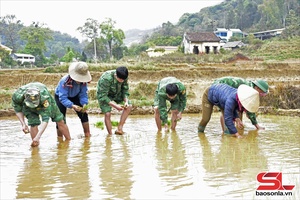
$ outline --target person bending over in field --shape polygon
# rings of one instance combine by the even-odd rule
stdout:
[[[223,83],[235,88],[238,88],[241,84],[245,84],[253,88],[258,91],[260,96],[265,96],[268,94],[269,88],[268,84],[266,81],[259,79],[254,81],[250,81],[242,78],[236,77],[232,77],[228,76],[226,77],[222,77],[215,80],[213,84]],[[252,113],[247,111],[246,114],[246,115],[250,120],[252,124],[257,128],[255,129],[260,129],[264,130],[265,128],[259,125],[257,120],[256,117],[256,113]],[[225,133],[229,133],[227,128],[225,126],[224,121],[224,117],[221,112],[220,120],[223,132]],[[243,116],[241,112],[238,112],[240,120],[241,119],[242,121],[243,117]]]
[[[111,70],[104,72],[101,76],[98,81],[97,88],[97,97],[99,105],[101,110],[104,114],[105,125],[109,135],[112,135],[111,113],[112,107],[122,112],[118,126],[114,134],[122,135],[124,134],[123,127],[128,116],[132,108],[131,101],[128,99],[129,95],[128,74],[128,70],[125,66],[120,66],[115,70]]]
[[[77,114],[81,121],[85,137],[91,137],[89,125],[89,120],[87,112],[88,98],[88,84],[92,79],[92,78],[88,69],[88,65],[84,62],[73,62],[69,67],[69,73],[63,77],[62,77],[57,86],[55,90],[55,99],[58,106],[61,112],[64,116],[66,122],[66,114],[67,108],[71,108],[75,110]],[[57,128],[57,135],[62,137],[62,133]]]
[[[65,123],[63,114],[60,111],[54,99],[44,84],[38,82],[34,82],[22,86],[15,91],[12,96],[12,105],[17,116],[22,126],[22,131],[25,133],[30,133],[32,140],[31,146],[35,147],[39,145],[39,141],[47,126],[50,118],[57,123],[58,128],[67,141],[71,139],[68,127]],[[28,127],[26,123],[24,116],[28,119]],[[41,115],[42,122],[39,120]]]
[[[236,122],[238,127],[241,128],[244,126],[240,118],[239,117],[238,112],[248,111],[251,112],[257,112],[259,105],[259,94],[256,90],[251,87],[244,84],[240,85],[237,89],[230,86],[226,84],[213,84],[204,91],[202,98],[202,117],[198,126],[198,133],[204,133],[206,126],[210,120],[213,110],[213,106],[218,106],[222,113],[223,113],[225,124],[228,129],[230,134],[239,138],[241,137],[236,128],[234,122]]]
[[[171,115],[171,130],[175,131],[177,123],[177,121],[181,120],[182,116],[182,113],[186,107],[186,100],[187,102],[186,93],[186,89],[182,82],[176,78],[174,77],[165,77],[159,81],[157,88],[155,92],[154,104],[155,120],[158,130],[159,131],[163,130],[162,129],[162,123],[166,132],[167,131],[169,130],[168,122],[168,118],[167,101],[169,101],[171,105],[170,109],[172,114]]]

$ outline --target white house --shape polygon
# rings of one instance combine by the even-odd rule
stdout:
[[[220,49],[221,44],[220,43],[220,38],[216,36],[213,32],[196,32],[192,33],[184,33],[182,45],[183,45],[185,54],[196,54],[207,53],[205,54],[214,53],[218,53]]]
[[[148,49],[146,51],[149,57],[156,57],[175,52],[179,49],[178,48],[177,46],[156,46],[153,48],[151,47]]]
[[[241,37],[241,39],[244,35],[244,33],[239,29],[231,29],[221,28],[217,28],[216,31],[213,32],[225,42],[228,42],[231,37],[234,36]]]
[[[19,61],[23,64],[24,62],[33,63],[35,62],[35,56],[34,56],[30,54],[29,54],[14,53],[10,55],[14,60]]]

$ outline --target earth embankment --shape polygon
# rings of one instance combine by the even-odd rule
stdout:
[[[155,66],[149,70],[147,69],[132,69],[130,65],[128,66],[129,70],[129,75],[130,91],[135,94],[138,93],[150,101],[153,99],[155,87],[159,80],[167,76],[173,76],[178,78],[186,85],[188,98],[187,107],[185,112],[192,113],[197,113],[201,111],[201,99],[204,89],[210,85],[214,79],[225,76],[232,76],[241,77],[249,80],[262,79],[266,80],[269,84],[270,88],[270,94],[261,99],[261,106],[259,111],[262,113],[295,115],[300,117],[300,101],[299,97],[300,91],[300,61],[278,62],[267,62],[247,60],[241,60],[229,63],[191,64],[164,64]],[[3,103],[9,104],[12,92],[22,85],[36,81],[44,83],[50,90],[54,90],[60,78],[67,73],[44,73],[44,69],[0,69],[0,98]],[[90,71],[93,79],[89,85],[90,96],[92,100],[95,100],[95,91],[98,80],[102,73],[100,66],[98,71]],[[149,114],[153,112],[151,106],[135,106],[131,114]],[[0,117],[14,114],[10,108],[1,110]],[[98,108],[91,108],[90,113],[100,113]],[[138,95],[132,98],[140,98]]]

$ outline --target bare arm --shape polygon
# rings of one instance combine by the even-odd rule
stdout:
[[[22,126],[22,131],[25,133],[29,133],[29,131],[28,127],[25,122],[24,114],[21,112],[17,112],[16,115],[20,122]]]
[[[113,107],[119,111],[123,110],[124,108],[121,106],[117,104],[116,104],[112,101],[111,100],[108,104],[112,107]]]
[[[38,133],[36,135],[33,139],[32,146],[37,146],[39,145],[39,141],[48,124],[48,122],[42,122],[39,129]]]

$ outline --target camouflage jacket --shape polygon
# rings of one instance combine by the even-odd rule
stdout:
[[[173,77],[168,77],[164,78],[159,82],[156,90],[156,94],[158,98],[158,107],[160,114],[160,118],[165,125],[167,123],[168,113],[166,100],[170,101],[170,100],[167,96],[166,90],[166,86],[169,84],[174,83],[177,85],[178,89],[177,95],[175,99],[174,98],[175,102],[177,99],[179,102],[179,106],[178,110],[179,112],[183,112],[186,107],[186,100],[187,102],[186,93],[186,89],[184,85],[177,78]]]
[[[57,106],[55,101],[54,99],[44,84],[37,82],[33,82],[35,83],[30,83],[23,86],[22,86],[15,91],[12,96],[12,105],[16,113],[21,112],[23,112],[26,116],[26,112],[32,112],[41,115],[43,123],[44,122],[48,122],[53,113],[52,111],[54,106]],[[36,87],[39,89],[40,93],[40,102],[39,106],[35,108],[31,108],[27,107],[24,101],[25,99],[24,95],[28,87]]]
[[[115,77],[116,73],[116,70],[111,70],[104,72],[98,81],[97,88],[97,98],[99,102],[103,102],[108,103],[112,100],[117,98],[121,98],[122,100],[129,97],[129,91],[128,78],[121,83],[117,81]]]
[[[254,84],[252,82],[242,78],[236,77],[222,77],[217,79],[216,79],[213,84],[222,83],[226,84],[232,87],[237,88],[242,84],[245,84],[249,86],[254,88]],[[252,124],[255,125],[257,124],[256,115],[257,114],[253,113],[247,111],[246,113],[248,118],[249,118]]]

